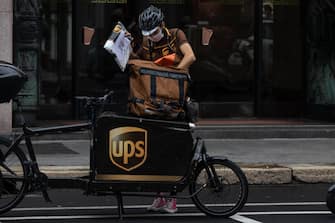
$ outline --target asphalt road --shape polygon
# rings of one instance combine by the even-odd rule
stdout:
[[[325,205],[325,197],[329,184],[292,184],[288,185],[258,185],[250,186],[250,191],[248,201],[245,207],[236,215],[228,219],[216,218],[212,218],[205,216],[196,209],[190,200],[178,200],[179,213],[175,214],[148,213],[145,208],[152,200],[148,198],[140,198],[128,197],[124,199],[126,214],[122,222],[126,223],[131,222],[137,223],[142,222],[203,222],[252,223],[269,222],[274,223],[278,222],[293,223],[301,222],[308,223],[328,223],[335,221],[335,215],[332,215]],[[79,222],[83,223],[90,222],[100,223],[101,222],[118,222],[116,204],[116,199],[112,196],[99,196],[101,197],[83,195],[83,191],[75,189],[50,189],[50,195],[53,203],[45,203],[39,193],[34,193],[27,196],[19,206],[7,214],[0,216],[0,222],[46,222],[50,223],[57,222],[68,223]]]

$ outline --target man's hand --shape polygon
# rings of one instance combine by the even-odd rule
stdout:
[[[178,65],[177,68],[180,69],[188,70],[188,69],[192,63],[193,64],[196,60],[196,58],[192,49],[192,48],[189,43],[185,43],[180,46],[180,49],[183,54],[183,57],[181,61]]]
[[[125,33],[125,37],[126,37],[130,40],[132,41],[134,38],[132,37],[130,32],[126,31]]]

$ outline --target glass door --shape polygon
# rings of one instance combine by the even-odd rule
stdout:
[[[193,24],[187,27],[190,38],[197,57],[197,61],[193,66],[191,72],[193,83],[192,93],[194,98],[200,102],[200,115],[207,118],[213,117],[229,117],[250,116],[254,116],[254,83],[254,0],[225,1],[205,0],[197,0],[193,7]]]
[[[334,1],[325,0],[321,1],[310,0],[306,2],[305,24],[306,22],[306,49],[305,47],[306,55],[306,67],[305,67],[307,74],[307,113],[308,117],[320,119],[334,120],[335,96],[335,49],[334,45],[335,37],[335,5]]]
[[[121,21],[134,36],[136,36],[136,13],[132,13],[132,7],[128,6],[132,3],[127,3],[127,0],[110,1],[90,0],[82,0],[78,1],[73,1],[75,13],[74,28],[74,81],[74,109],[75,117],[80,119],[85,118],[86,114],[84,107],[84,101],[79,97],[84,96],[101,96],[105,94],[107,90],[114,90],[113,104],[108,105],[106,108],[120,113],[125,113],[127,109],[128,85],[128,75],[120,70],[118,66],[115,62],[112,55],[107,52],[104,48],[105,43],[118,21]],[[85,43],[83,41],[84,30],[90,33],[91,37],[90,41]]]
[[[273,117],[301,117],[303,114],[305,96],[304,91],[303,60],[302,16],[300,0],[263,0],[262,43],[262,68],[259,82],[260,110],[258,116]]]

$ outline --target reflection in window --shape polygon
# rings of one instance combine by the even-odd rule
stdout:
[[[190,70],[193,82],[191,92],[193,98],[200,102],[251,101],[253,97],[252,91],[253,73],[253,32],[254,0],[231,1],[186,0],[182,1],[155,1],[156,5],[162,9],[165,15],[166,28],[179,28],[184,31],[196,55],[197,60]],[[83,26],[88,26],[96,29],[90,46],[76,43],[76,52],[80,57],[77,62],[78,66],[75,83],[75,95],[102,95],[106,88],[113,88],[117,94],[115,99],[121,101],[127,101],[127,75],[121,72],[110,54],[102,48],[118,19],[128,28],[135,40],[134,51],[140,42],[142,37],[138,29],[137,18],[140,12],[153,1],[130,1],[118,4],[97,3],[87,0],[81,0],[80,3],[74,2],[76,10],[83,13],[76,20],[76,32],[80,32]]]
[[[195,49],[197,57],[197,61],[192,70],[194,97],[201,101],[247,101],[252,99],[252,95],[253,63],[253,1],[230,1],[226,3],[222,1],[203,1],[199,0],[194,10],[194,26],[190,27],[194,32],[187,31],[191,34],[192,45]],[[209,41],[208,45],[200,44],[202,36],[194,37],[195,35],[199,35],[201,30],[211,30],[213,33]]]
[[[308,34],[307,38],[308,50],[308,65],[307,69],[308,73],[308,103],[322,105],[335,105],[335,51],[334,47],[329,47],[334,45],[335,34],[334,30],[335,24],[335,4],[331,1],[310,1],[307,12]]]
[[[284,1],[264,0],[263,9],[263,34],[262,38],[263,44],[263,70],[261,79],[262,87],[261,92],[262,102],[264,110],[263,115],[268,116],[300,116],[301,112],[304,95],[303,86],[302,57],[302,37],[301,8],[300,1],[295,0],[289,1]]]
[[[72,13],[71,9],[72,1],[70,0],[54,1],[44,0],[42,1],[43,7],[42,34],[41,53],[40,89],[40,104],[67,104],[71,102],[72,90],[71,86],[72,84],[72,53]]]
[[[127,74],[120,71],[113,58],[103,47],[115,24],[120,20],[132,34],[135,40],[134,51],[140,42],[141,35],[138,29],[137,18],[139,13],[154,1],[120,1],[116,3],[109,1],[102,1],[82,0],[78,1],[66,0],[52,1],[42,0],[43,10],[43,28],[41,52],[40,91],[40,104],[44,105],[55,104],[70,104],[73,96],[94,95],[102,95],[106,89],[113,89],[116,93],[115,100],[126,104],[127,98]],[[254,0],[227,1],[189,0],[171,2],[163,1],[155,1],[164,12],[167,28],[177,27],[183,29],[196,54],[197,62],[191,66],[191,75],[193,80],[191,92],[193,97],[200,102],[252,101],[253,97],[252,88],[253,84],[253,60]],[[83,45],[81,38],[81,34],[83,26],[94,27],[95,31],[90,45]],[[76,73],[72,74],[71,49],[75,49],[76,67]],[[72,27],[72,7],[76,9],[75,27]],[[77,38],[75,42],[72,42],[72,29],[76,34]]]

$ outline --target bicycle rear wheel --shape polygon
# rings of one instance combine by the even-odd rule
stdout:
[[[204,188],[199,193],[192,197],[192,199],[197,208],[209,216],[228,217],[236,213],[243,207],[247,200],[248,192],[248,182],[242,170],[234,163],[228,160],[216,159],[208,160],[209,171],[211,176],[217,176],[215,186],[210,180],[210,178],[203,163],[196,168],[194,178],[190,185],[190,194],[194,193],[202,187]]]
[[[25,155],[19,147],[14,148],[5,158],[5,155],[7,152],[10,145],[10,141],[0,138],[0,198],[0,214],[4,213],[15,207],[23,198],[28,187],[28,182],[27,178],[28,176],[28,172],[27,168],[24,164],[27,159]]]

